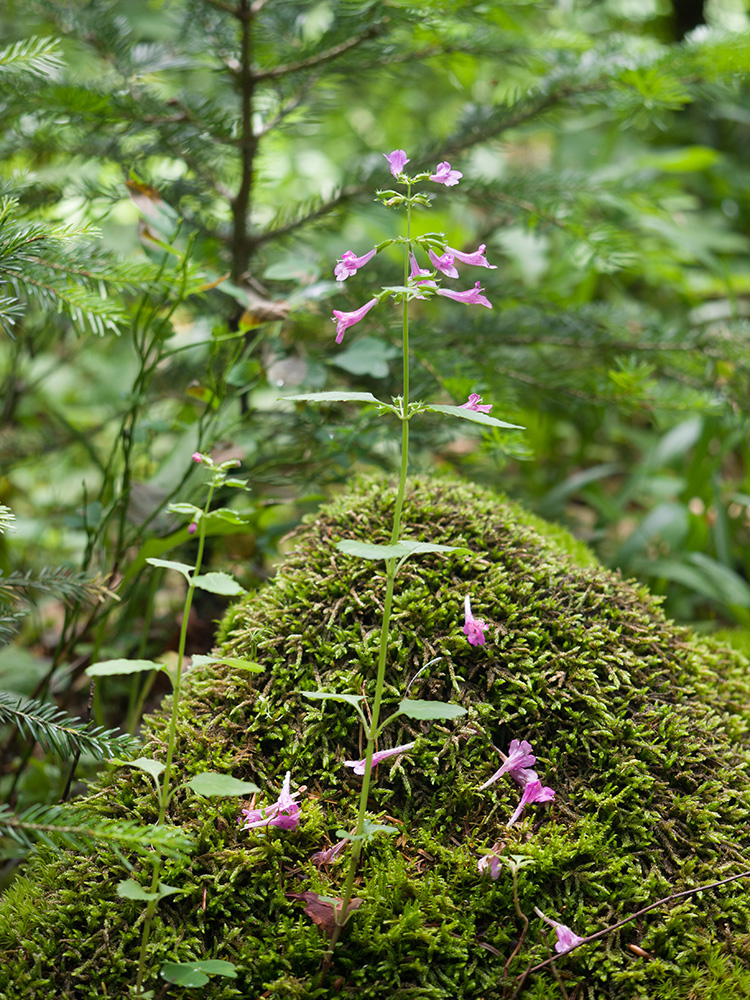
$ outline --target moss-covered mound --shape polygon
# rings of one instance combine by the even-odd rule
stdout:
[[[223,653],[255,658],[267,669],[259,676],[221,665],[194,672],[182,706],[177,765],[185,777],[210,768],[257,781],[273,802],[288,769],[302,804],[299,829],[243,831],[237,825],[239,803],[178,792],[172,817],[197,835],[197,851],[188,861],[168,862],[162,880],[190,891],[164,900],[152,938],[150,986],[159,994],[158,971],[163,962],[217,957],[236,963],[238,979],[213,979],[202,993],[213,998],[326,997],[492,1000],[513,995],[519,973],[548,956],[555,936],[534,914],[534,906],[583,935],[597,931],[661,897],[744,871],[750,835],[747,661],[668,622],[647,592],[602,569],[572,539],[495,496],[461,484],[414,480],[405,508],[404,536],[468,547],[472,553],[413,558],[398,577],[387,697],[455,700],[469,711],[456,722],[411,723],[401,717],[383,734],[381,749],[416,740],[415,750],[380,763],[370,799],[371,816],[400,827],[398,836],[379,835],[367,848],[355,892],[364,902],[342,935],[326,985],[314,985],[326,940],[292,893],[340,894],[347,859],[319,868],[311,856],[353,825],[359,778],[341,762],[362,756],[358,722],[348,704],[305,701],[302,688],[371,695],[384,584],[375,564],[346,557],[333,547],[342,536],[386,541],[394,496],[383,484],[369,482],[334,502],[296,537],[296,548],[274,581],[230,610],[220,632]],[[114,886],[129,875],[118,858],[102,848],[94,857],[44,854],[16,884],[0,908],[0,995],[5,998],[125,996],[133,979],[142,920],[140,904],[118,898]],[[729,1000],[750,995],[750,912],[744,880],[671,903],[556,962],[560,982],[570,997],[592,1000]],[[554,804],[529,806],[515,827],[506,826],[521,789],[507,777],[480,791],[513,737],[532,743],[541,780],[557,791]],[[146,775],[118,770],[103,778],[92,801],[110,815],[152,820],[154,809]],[[505,866],[495,881],[476,864],[493,845],[501,858],[520,855],[531,861],[518,874],[519,907],[530,919],[529,932],[509,964],[523,927],[514,907],[512,878]],[[475,616],[489,623],[486,646],[470,647],[462,631],[464,596],[469,593]],[[548,969],[528,977],[520,995],[530,1000],[564,995]],[[161,714],[152,721],[150,756],[163,755],[165,722]],[[137,866],[133,875],[146,885],[149,872]],[[168,996],[191,995],[174,986]]]

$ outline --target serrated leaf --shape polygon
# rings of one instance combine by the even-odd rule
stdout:
[[[467,409],[461,406],[431,404],[425,407],[426,411],[440,412],[445,414],[485,425],[508,429],[525,429],[523,426],[510,423],[500,420],[485,413]]]
[[[224,596],[235,596],[246,593],[244,589],[230,574],[219,571],[196,576],[192,578],[192,584],[199,589]]]
[[[189,581],[194,570],[194,566],[181,562],[151,557],[148,557],[145,561],[149,564],[160,568],[171,569],[181,573]]]
[[[437,701],[403,699],[399,706],[399,712],[410,718],[419,720],[452,719],[467,714],[467,710],[461,706]]]
[[[148,660],[119,658],[103,661],[91,665],[85,672],[91,677],[120,675],[141,672],[151,670],[158,670],[167,672],[164,664]]]
[[[286,401],[327,402],[347,402],[351,401],[362,402],[378,403],[382,402],[369,392],[345,392],[332,391],[328,392],[286,396],[278,398]]]
[[[213,772],[201,772],[186,783],[193,791],[205,797],[226,796],[246,796],[254,792],[259,792],[260,788],[252,782],[237,779],[230,775]]]

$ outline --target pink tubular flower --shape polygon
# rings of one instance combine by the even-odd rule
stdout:
[[[410,279],[417,285],[421,285],[428,287],[437,288],[436,282],[429,280],[426,276],[432,273],[428,270],[419,268],[414,254],[410,252]],[[414,297],[425,300],[426,296],[418,294]]]
[[[461,292],[456,292],[442,288],[437,290],[437,294],[467,304],[479,304],[488,308],[492,309],[492,305],[486,297],[481,294],[483,290],[480,286],[480,282],[476,281],[474,288]]]
[[[299,795],[298,791],[290,794],[290,772],[287,771],[281,792],[277,801],[266,807],[259,810],[249,809],[242,809],[241,813],[246,817],[241,827],[248,830],[271,825],[286,830],[293,829],[299,825],[299,804],[293,800]]]
[[[511,826],[518,820],[527,804],[536,803],[540,803],[554,800],[555,796],[555,791],[551,788],[546,786],[542,786],[540,781],[537,779],[528,782],[525,787],[519,804],[506,825]]]
[[[454,265],[454,256],[448,252],[444,252],[441,256],[437,256],[430,248],[428,255],[434,267],[447,276],[453,278],[458,278],[459,274]]]
[[[345,312],[338,310],[333,311],[333,319],[337,324],[336,336],[335,340],[337,344],[341,343],[347,329],[361,320],[373,306],[377,303],[378,299],[374,297],[358,309],[351,312]]]
[[[377,752],[372,755],[372,766],[373,768],[383,760],[387,758],[413,749],[415,742],[411,742],[391,749]],[[358,761],[350,760],[344,762],[344,766],[352,767],[354,774],[361,775],[365,774],[366,758],[363,759]]]
[[[503,774],[507,773],[515,777],[515,772],[526,770],[536,763],[536,758],[531,751],[531,745],[526,741],[520,741],[514,738],[510,744],[508,755],[500,768],[478,790],[483,790],[499,779]]]
[[[462,252],[450,247],[446,246],[445,251],[462,263],[470,265],[481,266],[491,269],[497,269],[497,265],[490,265],[483,254],[486,249],[486,245],[482,243],[476,251],[469,253]]]
[[[346,847],[348,841],[345,839],[338,842],[327,850],[322,850],[315,853],[311,857],[311,861],[319,866],[332,863]]]
[[[465,598],[465,623],[463,629],[471,645],[484,645],[485,641],[484,630],[488,628],[484,621],[473,617],[470,602],[470,596],[467,594]]]
[[[192,461],[193,461],[199,464],[203,462],[203,457],[201,453],[197,452],[195,452],[192,456]]]
[[[446,186],[453,186],[458,184],[463,175],[460,171],[451,169],[450,163],[446,161],[439,163],[434,174],[430,175],[429,179],[434,182],[443,184]]]
[[[557,953],[561,954],[572,949],[582,943],[584,939],[573,932],[570,928],[563,924],[557,923],[555,927],[557,938],[555,949]]]
[[[348,277],[354,275],[358,269],[365,265],[376,253],[376,248],[358,258],[352,251],[345,251],[337,262],[334,272],[337,281],[344,281]]]
[[[468,398],[467,402],[461,405],[459,408],[466,408],[473,411],[490,414],[493,404],[483,404],[481,395],[472,392]]]
[[[406,155],[405,151],[398,149],[388,154],[383,154],[389,164],[392,175],[396,178],[402,173],[405,166],[410,160]]]
[[[494,854],[488,854],[479,859],[477,866],[480,873],[484,873],[488,868],[491,877],[495,881],[499,876],[501,867],[499,858]]]

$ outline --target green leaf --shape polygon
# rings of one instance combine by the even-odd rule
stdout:
[[[347,402],[351,401],[375,403],[380,404],[381,401],[369,392],[347,392],[331,391],[327,392],[308,394],[284,396],[279,398],[286,401],[327,402]]]
[[[138,769],[147,773],[156,781],[165,768],[164,764],[154,759],[148,758],[138,758],[131,761],[118,761],[117,763]]]
[[[306,691],[300,691],[300,694],[307,698],[314,700],[333,700],[345,702],[359,708],[359,703],[363,700],[363,696],[346,694],[339,694],[322,692]]]
[[[237,779],[230,775],[213,772],[201,772],[185,784],[195,792],[206,797],[229,796],[245,796],[255,792],[259,792],[260,788],[252,782]]]
[[[460,551],[462,547],[437,544],[407,540],[403,540],[391,545],[369,543],[346,539],[336,543],[336,548],[346,554],[369,560],[384,560],[394,558],[398,558],[420,553]]]
[[[143,889],[136,881],[129,879],[120,882],[117,886],[116,891],[119,897],[146,902],[167,897],[167,896],[184,892],[186,890],[159,882],[156,893]]]
[[[403,699],[399,706],[399,712],[410,718],[422,720],[441,719],[453,719],[467,714],[467,710],[461,706],[437,701]]]
[[[224,596],[234,596],[242,594],[246,592],[242,586],[229,574],[218,571],[199,575],[192,578],[193,585],[202,590],[217,594]]]
[[[342,829],[336,831],[336,835],[340,840],[359,841],[365,841],[370,839],[378,833],[385,833],[391,835],[399,832],[399,828],[389,824],[381,824],[375,823],[365,820],[363,824],[363,833],[358,835],[350,833]]]
[[[185,987],[193,987],[202,986],[209,982],[208,975],[218,975],[230,978],[236,978],[237,974],[235,965],[230,962],[219,960],[201,960],[203,961],[180,963],[164,963],[159,974],[167,981]]]
[[[676,173],[702,171],[716,163],[721,158],[721,154],[715,149],[703,146],[689,146],[676,149],[644,154],[636,157],[634,163],[637,168],[654,168],[665,172]]]
[[[182,502],[168,504],[167,509],[170,512],[189,515],[193,516],[193,517],[202,515],[203,513],[202,509],[192,504],[183,502]]]
[[[85,671],[90,677],[122,675],[153,670],[167,671],[164,664],[148,660],[132,659],[121,658],[98,662],[92,665]]]
[[[168,560],[150,557],[145,560],[148,564],[161,568],[171,569],[181,573],[190,582],[192,574],[194,570],[194,566],[177,561]]]
[[[194,654],[192,657],[192,666],[200,666],[215,663],[227,665],[237,669],[255,673],[259,673],[264,671],[265,667],[257,662],[235,657],[226,657],[210,655]]]
[[[460,406],[431,404],[424,407],[424,410],[444,413],[447,415],[456,417],[485,425],[508,429],[526,429],[522,426],[505,422],[482,412],[467,409]]]

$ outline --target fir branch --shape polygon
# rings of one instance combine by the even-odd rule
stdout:
[[[0,571],[0,602],[9,603],[27,595],[26,591],[36,591],[68,601],[92,605],[102,603],[109,598],[117,599],[116,595],[108,589],[100,576],[89,572],[73,570],[67,567],[46,567],[34,574],[14,572],[4,577]]]
[[[113,730],[106,730],[70,716],[55,705],[0,692],[0,721],[14,725],[28,739],[39,744],[46,751],[68,760],[78,754],[85,753],[100,761],[128,755],[138,747],[138,743],[132,736]]]
[[[279,78],[297,72],[310,69],[330,62],[347,52],[378,36],[383,30],[385,19],[376,22],[363,32],[325,51],[294,63],[283,64],[270,69],[255,71],[252,76],[256,82]]]
[[[4,645],[8,643],[18,635],[22,623],[25,617],[25,613],[21,611],[14,611],[0,613],[0,645]]]
[[[36,37],[32,37],[17,42],[0,50],[0,73],[12,74],[23,73],[41,77],[49,77],[55,75],[64,65],[59,55],[59,41],[55,39]]]
[[[78,808],[61,805],[35,805],[18,814],[13,814],[5,803],[0,808],[0,837],[8,837],[26,849],[32,849],[38,841],[53,847],[65,846],[75,849],[90,849],[96,841],[112,842],[133,850],[156,850],[163,856],[177,858],[189,854],[193,846],[193,839],[180,828],[163,825],[145,825],[135,822],[106,819]]]

